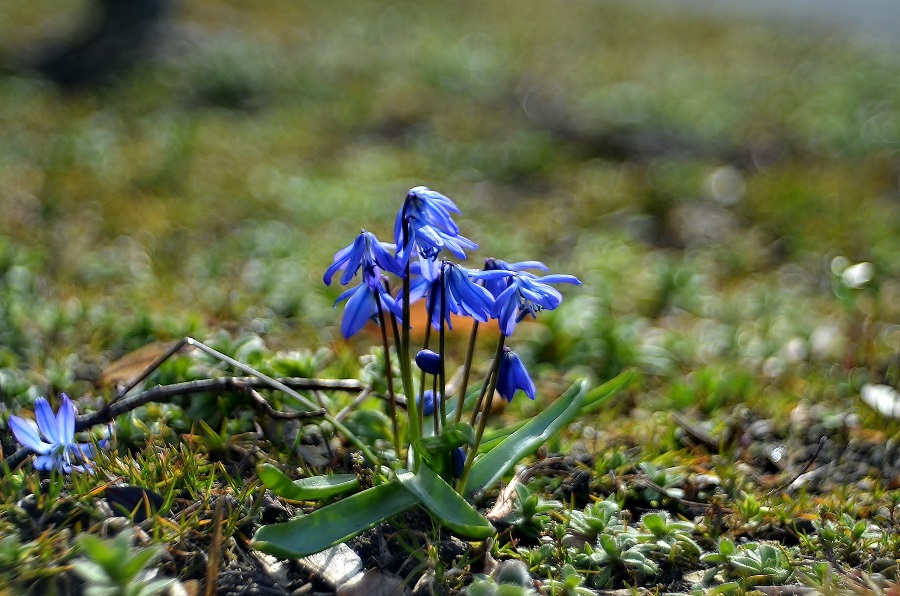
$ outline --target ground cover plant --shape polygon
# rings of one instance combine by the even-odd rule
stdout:
[[[160,52],[106,87],[63,92],[20,64],[83,6],[55,0],[12,0],[0,6],[0,205],[0,547],[0,594],[347,593],[362,579],[389,592],[590,594],[612,589],[651,593],[774,593],[777,586],[835,594],[892,593],[898,580],[898,260],[898,63],[895,51],[825,32],[601,3],[468,2],[430,7],[374,2],[181,3],[164,29]],[[423,384],[413,361],[429,324],[427,301],[407,301],[411,353],[398,359],[392,326],[368,324],[361,293],[337,305],[344,270],[322,285],[322,273],[360,228],[396,242],[393,224],[404,193],[422,183],[454,199],[460,232],[480,245],[464,266],[478,269],[489,256],[515,263],[535,258],[582,281],[553,309],[518,323],[509,343],[534,384],[534,398],[497,399],[486,420],[480,450],[500,454],[512,432],[536,437],[487,487],[437,514],[415,503],[390,517],[384,511],[340,535],[332,553],[358,581],[328,576],[301,551],[263,553],[265,531],[343,507],[365,518],[360,500],[388,486],[416,468],[409,447],[404,382],[431,390],[429,427],[451,413],[459,393],[477,396],[497,352],[498,323],[475,323],[454,315],[442,350],[437,327],[428,340],[440,366]],[[464,424],[440,436],[428,467],[455,487],[449,455],[475,438]],[[404,278],[393,277],[390,299],[396,300]],[[474,373],[462,381],[470,348]]]

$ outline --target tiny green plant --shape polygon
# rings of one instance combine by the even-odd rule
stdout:
[[[548,529],[551,519],[550,513],[560,509],[564,506],[560,501],[543,499],[538,492],[529,490],[526,486],[518,483],[515,486],[517,497],[513,511],[505,519],[518,533],[530,538],[536,538]]]
[[[130,532],[122,532],[108,542],[90,534],[80,534],[77,542],[85,557],[72,562],[75,571],[87,581],[86,596],[153,596],[162,593],[178,581],[174,578],[153,580],[140,578],[141,574],[161,556],[163,551],[161,547],[150,547],[132,550]]]

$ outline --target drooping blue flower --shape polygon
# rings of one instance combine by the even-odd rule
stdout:
[[[55,415],[46,398],[37,398],[35,402],[35,413],[37,424],[14,415],[9,416],[9,426],[19,443],[38,454],[34,461],[34,468],[47,471],[54,469],[67,473],[74,471],[91,471],[90,459],[94,456],[94,446],[90,443],[78,443],[74,441],[76,411],[72,402],[68,396],[64,394],[58,411]]]
[[[508,276],[507,287],[496,296],[491,312],[491,317],[497,319],[502,333],[507,336],[511,335],[515,329],[515,325],[527,315],[535,317],[537,312],[544,309],[552,310],[558,307],[562,299],[562,295],[549,284],[554,283],[569,283],[581,286],[581,281],[572,275],[553,274],[540,277],[525,271],[510,271]]]
[[[520,389],[526,393],[531,400],[535,399],[535,386],[519,356],[506,347],[504,349],[499,368],[496,386],[496,391],[503,397],[511,402],[516,391]]]
[[[523,261],[511,263],[498,259],[492,258],[485,259],[484,271],[503,271],[516,272],[530,269],[534,269],[545,272],[550,269],[540,261]],[[508,286],[511,281],[506,277],[486,280],[485,286],[496,299]]]
[[[417,404],[422,410],[423,416],[431,416],[439,405],[441,400],[439,393],[437,399],[436,399],[433,391],[429,389],[420,394],[417,400]]]
[[[360,331],[365,325],[367,321],[377,316],[378,310],[377,300],[381,301],[382,308],[395,314],[398,318],[402,318],[402,310],[383,284],[379,283],[373,288],[366,280],[359,284],[341,293],[335,301],[335,306],[346,298],[347,302],[342,319],[341,330],[344,337],[348,338]]]
[[[416,249],[423,258],[434,260],[442,249],[446,249],[462,260],[466,258],[465,251],[477,248],[477,244],[459,234],[459,228],[452,218],[451,213],[461,213],[454,202],[442,194],[421,185],[408,190],[406,198],[395,220],[394,232],[397,249],[397,260],[404,268]]]
[[[337,271],[343,270],[340,280],[341,285],[347,285],[361,268],[364,280],[372,288],[380,284],[382,271],[387,271],[397,275],[402,275],[403,270],[392,253],[394,245],[378,241],[375,235],[363,229],[353,242],[336,253],[332,264],[325,272],[323,280],[326,285],[330,285],[333,277]]]
[[[438,375],[440,371],[440,363],[441,359],[440,355],[433,351],[428,349],[423,349],[416,354],[415,361],[419,368],[426,373],[433,375]]]
[[[470,317],[484,323],[490,318],[494,299],[487,290],[475,281],[494,276],[505,277],[509,272],[488,272],[471,270],[449,262],[431,263],[426,260],[411,264],[411,272],[418,275],[411,281],[410,302],[425,296],[427,311],[431,313],[431,323],[434,329],[440,329],[442,316],[448,327],[452,329],[451,314]]]

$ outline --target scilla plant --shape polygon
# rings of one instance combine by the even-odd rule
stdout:
[[[462,236],[453,216],[461,212],[450,198],[420,185],[409,190],[394,222],[394,244],[381,242],[370,232],[363,229],[349,245],[337,252],[323,279],[328,286],[339,272],[339,283],[349,286],[334,303],[345,302],[340,331],[348,339],[373,320],[380,329],[393,434],[392,445],[374,456],[375,485],[362,491],[354,475],[341,474],[291,480],[274,466],[262,464],[257,470],[264,485],[285,498],[302,501],[328,499],[349,492],[353,494],[284,523],[262,526],[253,537],[256,548],[279,556],[296,557],[318,552],[348,539],[416,505],[425,508],[439,524],[462,537],[479,541],[495,534],[495,528],[470,504],[524,457],[534,452],[546,439],[581,412],[611,396],[625,381],[618,378],[588,393],[586,381],[579,381],[542,412],[482,446],[492,396],[496,393],[509,400],[520,390],[534,400],[536,389],[521,359],[505,344],[521,320],[558,306],[563,298],[553,284],[581,284],[571,275],[535,275],[528,270],[547,271],[538,261],[512,263],[488,258],[482,270],[466,268],[447,259],[447,253],[462,260],[477,244]],[[445,338],[452,331],[453,315],[474,320],[459,389],[448,395]],[[483,380],[468,393],[479,324],[495,319],[499,330],[494,357]],[[424,299],[428,323],[422,348],[414,353],[410,336],[410,304]],[[394,379],[392,357],[396,358],[401,378]]]

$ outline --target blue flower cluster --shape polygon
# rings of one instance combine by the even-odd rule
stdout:
[[[342,334],[348,338],[361,330],[369,320],[378,321],[379,310],[402,320],[404,300],[411,302],[424,298],[432,327],[439,329],[443,325],[452,330],[451,315],[468,317],[482,323],[495,319],[503,336],[509,337],[522,319],[558,307],[563,297],[551,284],[565,283],[581,285],[575,276],[554,274],[539,276],[526,270],[547,271],[547,267],[538,261],[509,263],[496,259],[488,259],[483,270],[469,269],[440,257],[445,251],[460,259],[466,258],[465,251],[477,248],[475,243],[461,235],[452,215],[462,213],[452,200],[440,193],[420,185],[409,190],[394,223],[394,244],[380,242],[372,233],[364,231],[349,245],[336,253],[332,264],[325,273],[324,280],[328,285],[336,273],[341,270],[340,284],[347,285],[362,271],[362,282],[343,292],[335,302],[347,301],[341,323]],[[497,390],[508,399],[520,388],[533,400],[535,389],[520,359],[508,349],[504,352],[498,375]],[[409,278],[407,295],[391,293],[388,272],[399,278]]]

